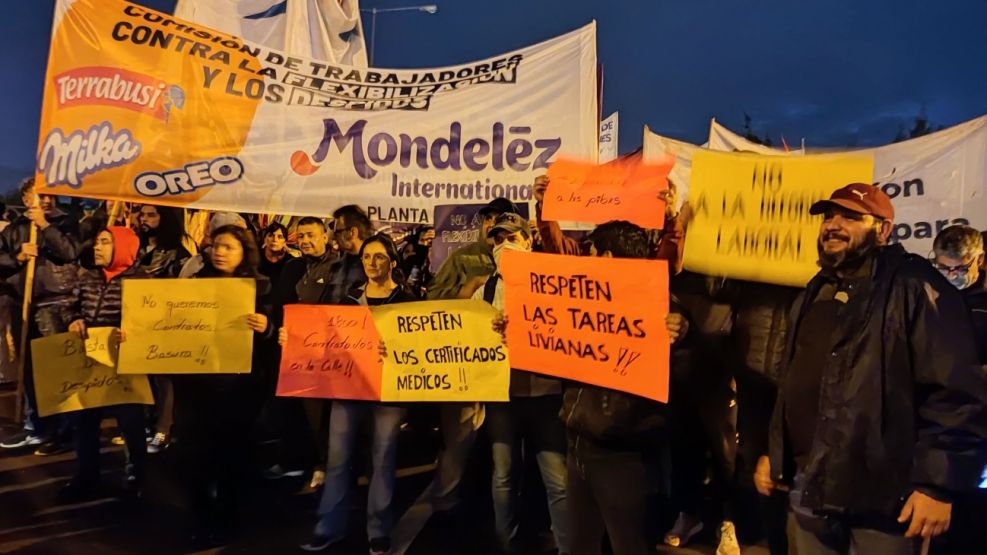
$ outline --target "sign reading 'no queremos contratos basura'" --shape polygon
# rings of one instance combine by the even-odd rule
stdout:
[[[255,312],[255,296],[256,284],[253,279],[231,278],[200,278],[196,279],[126,279],[123,284],[123,298],[122,329],[127,337],[120,347],[119,372],[123,374],[159,374],[250,373],[254,334],[247,324],[247,317]]]

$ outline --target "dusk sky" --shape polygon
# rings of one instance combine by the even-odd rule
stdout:
[[[868,146],[886,143],[922,113],[935,125],[951,125],[987,113],[987,3],[982,0],[832,0],[823,2],[704,0],[433,0],[440,8],[436,15],[412,12],[378,15],[375,66],[400,68],[433,67],[471,61],[532,44],[576,28],[594,19],[598,22],[598,56],[605,69],[604,115],[620,110],[620,148],[623,153],[639,147],[644,123],[660,134],[697,143],[705,142],[710,116],[739,132],[745,112],[751,115],[756,133],[797,143],[803,136],[809,146]],[[34,162],[43,83],[54,0],[7,0],[0,26],[0,52],[5,63],[0,98],[0,118],[6,131],[0,137],[0,188],[9,188],[12,174],[29,175]],[[405,6],[420,3],[394,0],[362,0],[363,8]],[[175,0],[139,0],[141,4],[171,13]]]

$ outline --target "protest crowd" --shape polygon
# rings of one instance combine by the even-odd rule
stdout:
[[[412,555],[421,530],[440,530],[443,554],[634,555],[707,552],[738,555],[750,547],[776,555],[987,555],[987,274],[983,228],[987,223],[987,116],[886,146],[810,152],[750,143],[712,121],[705,146],[662,137],[645,126],[641,151],[617,157],[618,114],[603,117],[603,64],[597,57],[597,22],[589,20],[554,38],[462,65],[411,69],[378,68],[364,41],[361,10],[374,30],[378,12],[437,13],[437,5],[359,9],[359,2],[179,2],[173,15],[125,0],[55,0],[33,176],[20,183],[20,204],[0,211],[0,409],[17,404],[0,418],[0,494],[59,487],[44,509],[0,501],[0,515],[65,519],[106,502],[149,530],[139,552],[175,552],[151,538],[183,536],[191,550],[254,548],[250,516],[277,530],[292,500],[306,503],[304,528],[273,551]],[[644,50],[623,58],[662,68],[662,83],[690,84]],[[71,479],[37,478],[47,464],[73,464]],[[471,36],[514,36],[481,16],[474,18],[494,33],[455,28]],[[573,13],[552,12],[551,28],[571,26]],[[33,532],[51,523],[31,521],[0,534]],[[515,28],[540,28],[524,13]]]
[[[700,275],[680,269],[688,214],[669,201],[663,230],[649,230],[619,219],[573,234],[542,217],[542,201],[550,181],[543,175],[534,182],[535,211],[529,221],[509,199],[496,198],[475,214],[483,228],[476,241],[454,250],[437,269],[428,264],[434,229],[420,228],[393,235],[377,231],[363,208],[349,204],[324,217],[280,218],[85,201],[62,207],[27,179],[21,187],[24,205],[0,234],[0,265],[5,279],[3,324],[15,337],[25,325],[30,339],[109,327],[121,345],[132,339],[123,327],[123,289],[133,281],[240,277],[256,282],[255,312],[242,317],[254,336],[249,374],[150,375],[154,405],[120,404],[39,416],[31,350],[24,351],[24,430],[2,441],[3,449],[32,449],[39,458],[76,450],[76,476],[60,490],[57,503],[77,502],[105,494],[100,468],[100,441],[126,445],[126,482],[114,494],[142,504],[149,459],[169,450],[187,495],[190,523],[198,545],[218,544],[235,531],[237,502],[260,472],[268,479],[304,476],[305,488],[320,497],[311,537],[299,543],[308,552],[340,547],[346,539],[359,436],[369,420],[370,468],[366,533],[372,555],[390,552],[398,436],[408,425],[438,429],[441,438],[431,488],[433,517],[454,528],[485,526],[459,516],[461,480],[480,438],[489,445],[495,535],[502,553],[522,553],[523,493],[527,504],[546,506],[551,535],[560,554],[600,554],[607,542],[615,555],[654,553],[656,543],[686,547],[705,527],[714,526],[720,555],[740,554],[739,538],[765,538],[773,553],[914,553],[924,538],[934,538],[933,553],[974,553],[983,548],[984,490],[977,490],[987,442],[987,292],[983,236],[970,226],[948,226],[939,233],[931,259],[910,255],[888,240],[895,209],[879,187],[851,183],[810,208],[823,217],[818,238],[819,273],[802,289]],[[481,299],[498,314],[487,325],[503,335],[513,323],[503,313],[508,286],[499,269],[508,251],[667,261],[672,302],[665,325],[671,344],[668,402],[516,369],[511,371],[508,403],[393,403],[276,395],[281,351],[289,336],[284,309],[297,304],[377,307],[426,299]],[[263,469],[251,467],[256,427],[273,430],[278,446],[275,464]],[[20,322],[28,260],[35,264],[28,322]],[[116,419],[116,433],[101,438],[102,419]],[[543,488],[530,488],[527,467],[536,468]],[[673,515],[656,533],[658,513]],[[375,357],[392,356],[384,342]]]

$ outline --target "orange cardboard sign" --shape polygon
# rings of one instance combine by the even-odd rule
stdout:
[[[669,308],[668,271],[666,261],[572,256],[504,251],[501,271],[505,284],[508,344],[511,367],[626,392],[663,402],[668,400],[670,342],[665,323]]]
[[[658,229],[663,227],[666,203],[658,194],[668,188],[667,178],[672,166],[671,162],[663,164],[647,164],[640,160],[618,161],[603,165],[598,165],[569,160],[560,160],[553,163],[548,171],[549,184],[545,194],[543,215],[546,220],[603,223],[614,220],[626,220],[646,228]]]
[[[369,308],[364,306],[288,305],[285,309],[285,325],[289,337],[283,348],[277,391],[277,396],[365,400],[380,400],[382,369],[379,350],[380,339]]]

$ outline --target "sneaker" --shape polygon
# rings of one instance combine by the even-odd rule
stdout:
[[[729,521],[724,521],[720,530],[720,540],[716,551],[716,555],[741,555],[741,551],[739,543],[737,539],[734,524]]]
[[[304,470],[286,470],[278,464],[277,464],[265,470],[263,474],[265,479],[270,480],[275,480],[288,477],[299,477],[304,474]]]
[[[30,432],[23,431],[14,435],[0,443],[0,448],[11,449],[22,448],[22,447],[39,445],[43,443],[43,439]]]
[[[39,446],[34,453],[37,456],[53,456],[69,452],[73,449],[69,444],[57,441],[47,441]]]
[[[369,555],[389,555],[391,548],[391,541],[389,537],[372,538],[369,543]]]
[[[333,538],[326,536],[315,534],[309,542],[299,546],[303,551],[312,552],[324,551],[334,544],[341,542],[342,538]]]
[[[158,431],[147,445],[147,453],[152,454],[156,454],[166,449],[169,444],[167,434]]]
[[[673,527],[664,537],[664,544],[674,547],[683,547],[689,543],[691,539],[703,529],[703,524],[701,520],[691,515],[684,513],[680,513]]]

